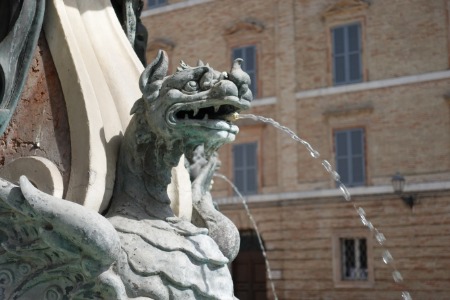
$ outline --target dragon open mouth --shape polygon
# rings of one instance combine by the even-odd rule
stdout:
[[[178,103],[174,105],[169,109],[168,118],[169,123],[173,125],[181,123],[196,126],[201,126],[216,130],[225,130],[233,133],[238,131],[237,126],[233,125],[229,120],[231,115],[249,107],[249,106],[230,99],[229,101],[225,100],[202,100],[189,103]]]
[[[175,115],[176,119],[183,120],[193,119],[198,120],[227,120],[227,117],[231,114],[238,111],[237,107],[230,105],[217,105],[213,106],[188,110],[182,110],[178,111]]]

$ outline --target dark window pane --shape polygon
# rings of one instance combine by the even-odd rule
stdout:
[[[353,129],[351,130],[343,130],[335,132],[335,141],[336,161],[337,171],[341,178],[341,182],[349,186],[365,185],[365,166],[364,143],[364,133],[362,129]]]
[[[353,54],[349,55],[349,78],[347,78],[351,81],[358,81],[362,79],[361,72],[360,54],[358,53]]]
[[[244,54],[243,56],[243,48],[237,48],[233,50],[233,61],[237,58],[243,58]]]
[[[336,133],[336,154],[339,156],[344,156],[348,155],[347,138],[347,132],[343,131]]]
[[[355,24],[347,27],[348,29],[348,50],[352,52],[355,51],[359,51],[360,47],[360,43],[359,38],[360,38],[359,31],[359,24]]]
[[[149,0],[147,1],[148,7],[149,8],[156,8],[162,6],[166,4],[166,0]]]
[[[256,143],[251,143],[253,144],[247,144],[247,146],[245,148],[246,154],[245,154],[247,161],[247,166],[250,167],[256,167]]]
[[[256,69],[255,68],[255,48],[254,46],[250,46],[245,48],[245,70],[247,71]]]
[[[242,170],[236,170],[235,168],[234,173],[234,183],[237,188],[241,193],[244,192],[245,192],[245,186],[244,171]]]
[[[350,177],[348,165],[348,159],[346,158],[338,158],[337,161],[337,171],[340,176],[340,180],[345,184],[347,184],[349,181]]]
[[[345,62],[345,57],[343,56],[338,56],[334,58],[334,73],[335,77],[334,80],[336,84],[342,83],[346,82],[346,76],[345,67],[346,69]]]
[[[257,168],[257,143],[247,143],[243,144],[233,145],[233,152],[234,182],[239,191],[243,194],[251,194],[256,193],[258,189]]]
[[[360,246],[359,253],[361,254],[360,257],[360,264],[361,268],[367,269],[367,250],[366,239],[359,239],[359,248]]]
[[[364,182],[364,170],[363,161],[362,157],[353,157],[352,160],[352,173],[353,177],[351,182],[355,185],[358,184],[363,184]]]
[[[367,244],[365,238],[344,238],[340,240],[341,246],[341,257],[342,279],[345,280],[367,280],[368,276],[367,269]]]
[[[355,155],[361,155],[363,152],[363,135],[362,137],[363,132],[360,128],[359,130],[354,130],[350,132],[351,144],[352,150],[352,154]]]
[[[247,191],[246,189],[247,194],[252,193],[256,193],[257,191],[257,175],[256,168],[252,169],[247,170],[247,176],[246,180],[247,184]]]
[[[333,29],[333,48],[334,46],[333,53],[336,54],[341,54],[345,52],[345,46],[344,27],[341,27]]]
[[[241,145],[235,145],[233,148],[233,152],[234,158],[233,156],[234,164],[235,168],[239,166],[243,166],[245,158],[244,157],[244,147]]]
[[[342,84],[358,82],[362,80],[361,44],[361,36],[360,24],[352,24],[335,28],[332,30],[333,58],[333,68],[334,84]]]

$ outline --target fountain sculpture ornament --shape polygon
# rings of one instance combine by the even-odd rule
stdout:
[[[237,254],[239,247],[239,234],[232,222],[214,208],[209,190],[212,176],[219,162],[213,152],[225,143],[233,141],[239,129],[227,119],[233,114],[249,107],[252,95],[248,87],[249,77],[240,68],[241,59],[236,60],[231,72],[218,72],[201,62],[196,68],[182,63],[175,74],[167,76],[168,62],[167,55],[161,50],[157,57],[144,71],[139,82],[143,96],[132,107],[133,117],[123,138],[118,162],[115,188],[110,207],[105,217],[80,205],[51,196],[38,190],[23,176],[18,187],[0,178],[0,299],[234,299],[232,280],[227,265]],[[167,187],[170,181],[171,168],[177,164],[182,154],[190,158],[196,173],[192,183],[193,205],[196,217],[191,222],[176,217],[170,208]],[[207,160],[198,164],[194,154],[198,145],[204,145]]]

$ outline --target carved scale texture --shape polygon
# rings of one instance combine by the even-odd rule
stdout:
[[[227,266],[228,260],[220,251],[217,245],[207,234],[207,230],[198,228],[187,222],[179,220],[173,223],[160,220],[133,220],[119,216],[115,216],[109,219],[119,233],[124,254],[118,265],[121,270],[122,278],[127,278],[125,284],[129,296],[151,296],[157,299],[233,299],[233,287],[229,284],[231,277]]]
[[[0,178],[0,299],[119,299],[124,298],[125,292],[122,284],[118,277],[108,270],[118,256],[120,248],[117,234],[107,220],[96,213],[77,204],[47,195],[35,189],[23,176],[21,182],[21,187],[16,186]]]

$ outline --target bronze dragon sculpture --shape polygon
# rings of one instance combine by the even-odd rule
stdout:
[[[234,299],[232,280],[226,264],[235,258],[239,249],[239,234],[232,222],[214,208],[209,190],[212,176],[219,162],[213,153],[223,144],[234,140],[239,128],[229,121],[231,115],[249,107],[252,96],[246,74],[219,72],[206,65],[191,67],[183,63],[175,74],[167,76],[168,58],[161,50],[157,57],[144,71],[139,82],[143,96],[132,107],[133,117],[124,135],[118,162],[115,189],[106,218],[79,205],[47,195],[36,189],[22,176],[20,188],[0,179],[0,299],[228,299]],[[167,192],[172,167],[177,165],[182,154],[192,158],[198,145],[203,145],[208,160],[199,167],[192,185],[193,205],[196,217],[191,222],[176,217],[170,208],[170,202]]]

